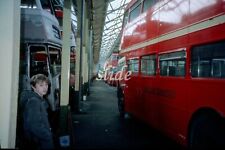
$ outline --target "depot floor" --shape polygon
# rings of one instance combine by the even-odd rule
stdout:
[[[102,81],[95,81],[91,84],[90,94],[85,101],[80,102],[80,107],[84,113],[73,113],[72,115],[74,138],[74,142],[73,149],[131,149],[185,149],[179,145],[162,134],[160,132],[153,129],[146,124],[138,120],[134,119],[124,119],[120,117],[117,107],[116,87],[111,87]]]

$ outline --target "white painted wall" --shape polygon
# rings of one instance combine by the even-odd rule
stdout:
[[[0,142],[1,148],[15,148],[16,132],[16,125],[17,109],[18,87],[19,65],[19,58],[20,26],[20,0],[1,0],[0,3],[0,21],[1,19],[0,28],[0,73],[0,130]]]

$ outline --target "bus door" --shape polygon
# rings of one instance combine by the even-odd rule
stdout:
[[[22,62],[20,63],[22,64],[20,70],[23,70],[20,75],[22,78],[22,80],[20,82],[20,90],[29,89],[31,89],[30,84],[30,79],[33,75],[41,73],[42,74],[46,75],[49,79],[51,84],[50,84],[48,92],[48,99],[51,109],[51,110],[55,111],[55,107],[56,103],[54,93],[54,86],[52,78],[52,73],[50,69],[50,63],[48,55],[48,47],[44,44],[29,44],[25,45],[24,43],[25,46],[21,51],[25,57],[24,57]]]
[[[157,97],[156,93],[157,87],[156,68],[157,68],[156,63],[156,54],[149,54],[151,55],[146,55],[141,57],[141,70],[140,68],[141,78],[142,91],[143,93],[142,98],[144,101],[144,120],[151,124],[153,126],[158,126],[158,112]]]
[[[185,123],[184,119],[186,115],[186,111],[187,106],[186,101],[188,98],[188,85],[187,80],[185,80],[186,71],[185,73],[186,60],[186,51],[187,50],[183,49],[178,51],[159,54],[159,64],[160,74],[159,79],[157,83],[156,96],[157,94],[157,105],[159,121],[159,127],[163,130],[169,134],[175,133],[177,134],[181,134],[180,128],[179,127],[183,126]]]
[[[127,89],[125,95],[125,109],[126,111],[131,113],[136,116],[141,117],[142,115],[141,111],[143,110],[142,107],[143,103],[142,105],[143,100],[142,100],[140,95],[141,93],[141,85],[139,81],[140,81],[140,77],[138,76],[139,66],[139,60],[138,58],[134,58],[129,60],[128,61],[128,71],[131,71],[131,75],[129,80],[126,81],[126,87]]]

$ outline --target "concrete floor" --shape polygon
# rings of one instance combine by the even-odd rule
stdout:
[[[102,81],[97,81],[95,80],[92,84],[90,91],[90,96],[87,97],[87,100],[80,103],[81,107],[80,108],[87,113],[79,114],[72,114],[73,125],[74,131],[75,143],[73,148],[78,150],[83,149],[160,149],[164,148],[169,149],[185,149],[179,145],[166,137],[159,132],[153,129],[146,124],[134,119],[123,119],[119,117],[119,113],[117,107],[116,87],[111,87]]]

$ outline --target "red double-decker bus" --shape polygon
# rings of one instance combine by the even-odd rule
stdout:
[[[105,64],[105,73],[104,78],[105,82],[111,86],[116,86],[116,81],[115,76],[117,71],[118,61],[119,57],[117,52],[113,52],[115,53],[112,53],[108,59]]]
[[[131,79],[125,82],[126,86],[119,96],[120,113],[126,112],[148,123],[183,145],[193,148],[225,148],[225,0],[132,0],[128,5],[125,11],[123,30],[121,41],[121,46],[120,55],[125,56],[128,67],[128,71],[132,71]]]

